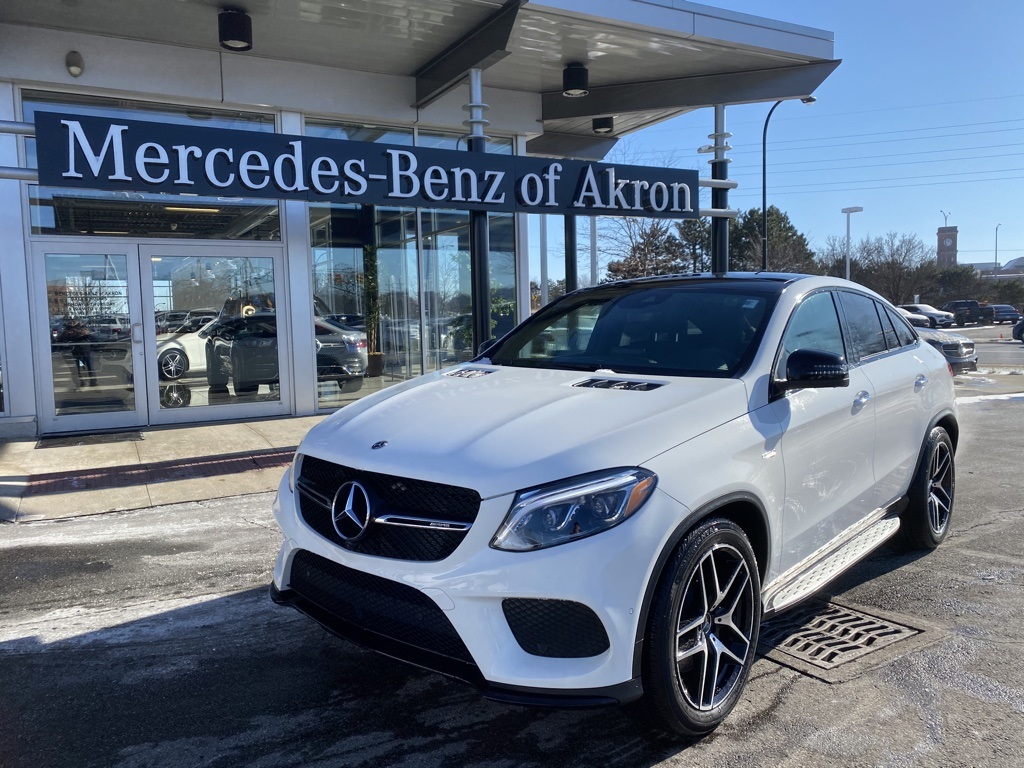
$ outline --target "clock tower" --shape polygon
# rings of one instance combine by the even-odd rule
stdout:
[[[943,269],[957,266],[957,241],[958,229],[954,226],[944,226],[938,228],[938,232],[937,265],[939,269]]]

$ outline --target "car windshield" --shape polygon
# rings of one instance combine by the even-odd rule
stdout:
[[[485,355],[493,364],[523,367],[681,376],[730,377],[748,366],[775,300],[775,294],[733,290],[719,283],[710,285],[679,285],[598,289],[567,297],[536,314]]]

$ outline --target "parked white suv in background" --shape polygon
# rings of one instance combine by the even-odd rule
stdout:
[[[569,294],[536,314],[474,360],[381,391],[335,413],[308,432],[273,504],[284,538],[270,590],[275,601],[294,606],[340,636],[406,661],[469,681],[495,700],[561,706],[627,702],[641,697],[652,724],[684,735],[710,732],[736,705],[753,662],[762,619],[802,600],[897,532],[912,547],[934,548],[949,531],[954,495],[954,453],[958,432],[952,377],[944,359],[884,299],[851,282],[807,275],[737,275],[651,278],[603,285]]]

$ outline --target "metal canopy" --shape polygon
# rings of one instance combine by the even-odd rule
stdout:
[[[615,115],[616,137],[703,106],[808,96],[836,67],[832,33],[678,0],[308,0],[294,2],[239,0],[232,3],[252,16],[254,47],[250,53],[223,55],[258,57],[416,78],[416,105],[423,106],[460,83],[469,68],[484,69],[484,87],[542,94],[542,123],[529,149],[545,153],[556,146],[569,155],[594,151],[591,117]],[[208,50],[218,50],[217,19],[223,0],[4,0],[0,5],[0,23],[66,30]],[[571,100],[560,96],[562,69],[572,61],[588,66],[591,95]]]
[[[668,109],[693,109],[721,104],[735,104],[804,97],[811,94],[839,65],[839,60],[788,67],[742,72],[669,79],[592,88],[587,99],[566,99],[559,92],[543,94],[543,119],[547,121],[596,116],[617,112],[645,112]]]
[[[509,55],[510,38],[518,15],[519,5],[513,2],[476,28],[416,73],[416,108],[423,108],[465,78],[468,70],[473,68],[486,69]]]

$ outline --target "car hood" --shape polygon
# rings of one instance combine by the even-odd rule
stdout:
[[[972,345],[975,343],[971,338],[964,335],[946,331],[918,329],[918,333],[924,339],[934,341],[940,343],[959,343]]]
[[[600,469],[638,465],[675,446],[747,412],[747,391],[741,380],[598,374],[564,371],[469,365],[427,375],[378,393],[338,411],[308,432],[299,451],[354,468],[474,488],[485,498]],[[657,388],[641,391],[574,386],[591,379],[661,384]],[[476,378],[461,378],[469,371],[480,372]]]

